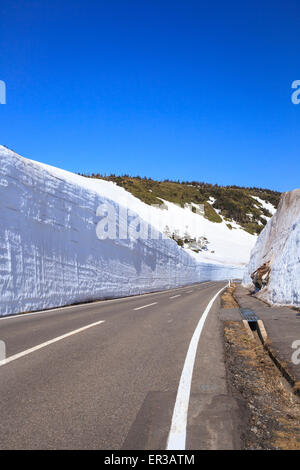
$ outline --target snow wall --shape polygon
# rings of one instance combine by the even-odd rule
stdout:
[[[266,263],[270,266],[269,278],[266,286],[257,293],[257,297],[272,304],[300,306],[300,188],[296,190],[284,193],[281,198],[277,211],[269,221],[258,237],[256,244],[252,250],[249,265],[247,266],[243,280],[243,284],[247,287],[254,288],[250,275]]]
[[[105,203],[113,204],[117,212],[125,209],[116,201],[108,200],[96,191],[87,189],[87,179],[76,175],[72,178],[62,177],[50,171],[40,163],[26,159],[0,145],[0,315],[32,311],[99,299],[126,296],[171,288],[207,280],[219,280],[243,277],[243,268],[213,264],[200,264],[171,239],[162,239],[161,234],[156,233],[160,239],[139,239],[135,237],[99,240],[96,233],[96,227],[100,220],[96,213],[99,205]],[[63,175],[73,175],[62,171]]]

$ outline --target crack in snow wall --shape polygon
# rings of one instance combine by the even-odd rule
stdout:
[[[210,264],[198,263],[172,240],[168,239],[112,239],[98,240],[95,229],[100,218],[95,214],[100,203],[108,202],[118,208],[118,202],[106,199],[96,192],[66,179],[53,175],[39,164],[23,158],[0,145],[0,208],[1,214],[0,237],[0,315],[32,311],[99,299],[120,297],[167,289],[207,280],[219,280],[243,277],[243,268]]]

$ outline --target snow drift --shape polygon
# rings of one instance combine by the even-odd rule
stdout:
[[[252,251],[250,261],[245,273],[243,284],[248,287],[253,287],[254,284],[261,289],[257,294],[258,297],[272,304],[300,305],[300,188],[283,194],[277,211],[269,221],[259,236],[257,242]]]
[[[132,295],[175,287],[206,280],[217,280],[242,277],[243,268],[198,262],[172,240],[162,238],[161,234],[150,227],[156,238],[141,239],[132,236],[122,239],[99,239],[95,233],[99,220],[97,209],[101,204],[108,203],[123,214],[127,209],[122,206],[123,199],[111,199],[103,195],[103,188],[112,183],[89,179],[26,159],[0,145],[0,211],[1,215],[0,236],[0,315],[31,311],[98,299]]]

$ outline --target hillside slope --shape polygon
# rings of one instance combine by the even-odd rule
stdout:
[[[103,177],[97,174],[93,174],[87,178],[92,181],[111,182],[111,186],[103,186],[108,196],[119,197],[126,200],[126,205],[140,214],[158,229],[174,239],[199,261],[242,266],[248,263],[251,250],[257,240],[257,235],[276,211],[276,207],[280,198],[280,193],[264,189],[253,188],[223,187],[201,183],[183,183],[167,181],[160,182],[145,178],[124,176],[120,177],[115,176]],[[203,205],[204,215],[200,210]]]
[[[206,211],[205,217],[209,220],[217,223],[222,221],[222,218],[228,222],[234,221],[246,231],[252,234],[259,234],[266,224],[268,219],[273,215],[278,205],[281,193],[272,190],[259,188],[249,188],[234,186],[222,186],[193,181],[193,182],[156,181],[148,178],[109,175],[111,176],[103,176],[94,173],[87,177],[103,179],[114,182],[147,204],[161,204],[161,200],[165,200],[179,205],[183,207],[187,204],[191,203],[198,204],[204,204]]]
[[[256,296],[266,301],[275,304],[300,305],[300,188],[283,194],[280,201],[277,212],[269,222],[259,236],[257,242],[252,251],[250,261],[243,280],[244,285],[250,287],[256,286],[259,291]]]
[[[129,210],[138,200],[111,182],[89,179],[46,165],[26,159],[0,145],[0,315],[42,309],[97,299],[118,297],[171,288],[205,280],[216,280],[241,277],[243,270],[229,266],[199,263],[173,240],[164,237],[152,226],[147,226],[151,235],[145,238],[139,237],[134,224],[137,220],[142,224],[144,220]],[[99,224],[103,219],[98,209],[103,206],[113,208],[114,213],[108,213],[107,224],[116,225],[119,237],[97,238]],[[120,228],[124,229],[124,214],[128,216],[129,224],[127,237],[120,237]]]

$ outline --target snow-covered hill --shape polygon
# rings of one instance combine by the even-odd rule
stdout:
[[[155,227],[160,228],[162,213],[165,225],[173,209],[163,210],[155,208],[146,209],[146,205],[112,183],[83,177],[24,158],[0,145],[0,315],[36,310],[91,300],[136,294],[169,288],[206,280],[228,279],[242,276],[244,270],[239,266],[199,262],[173,240],[164,238]],[[101,216],[103,205],[114,209],[114,213],[107,216],[108,223],[115,226],[117,237],[99,239],[99,223],[104,220]],[[148,237],[139,237],[138,219],[142,223],[150,221],[154,224],[147,226]],[[129,220],[129,233],[120,237],[120,229],[124,230],[124,216]],[[179,213],[176,207],[176,218]]]
[[[145,203],[120,186],[112,182],[101,179],[85,178],[80,184],[89,184],[89,187],[100,191],[102,195],[116,201],[120,201],[124,205],[138,214],[159,231],[182,241],[187,238],[196,240],[195,247],[192,242],[184,244],[186,251],[198,261],[225,265],[244,266],[248,263],[251,250],[257,240],[257,235],[253,235],[247,232],[234,220],[225,220],[220,211],[216,210],[221,220],[221,223],[214,223],[201,214],[201,204],[189,203],[183,207],[160,197],[163,206],[156,204],[150,205]],[[276,208],[261,199],[260,205],[270,206],[273,214]],[[197,242],[200,238],[205,239],[204,243],[200,242],[205,248],[198,250]],[[214,201],[211,197],[207,202],[212,205]],[[72,175],[72,177],[81,178],[80,176]],[[49,167],[49,171],[53,171],[53,168]]]
[[[92,174],[92,176],[85,175],[93,182],[98,181],[102,186],[102,191],[108,191],[108,196],[125,199],[127,206],[135,210],[158,229],[176,240],[179,244],[184,246],[198,260],[224,264],[244,265],[248,262],[251,249],[255,243],[257,236],[275,211],[280,198],[278,192],[257,188],[227,187],[194,182],[190,183],[183,183],[166,180],[158,181],[149,178],[110,175]]]
[[[251,287],[255,284],[258,290],[257,296],[270,303],[277,304],[300,305],[300,188],[283,194],[279,204],[278,210],[263,230],[259,236],[256,244],[251,253],[251,258],[243,280],[244,285]]]
[[[281,194],[279,192],[267,189],[254,187],[250,188],[237,186],[222,186],[196,181],[189,182],[171,181],[167,179],[163,181],[145,177],[125,175],[102,175],[98,173],[86,174],[81,175],[90,178],[104,180],[116,183],[120,187],[124,189],[141,201],[149,205],[161,205],[164,200],[183,208],[189,208],[194,214],[201,203],[205,208],[204,215],[205,219],[215,224],[226,222],[227,230],[241,229],[250,234],[259,234],[278,206]],[[181,217],[178,221],[181,229]]]

